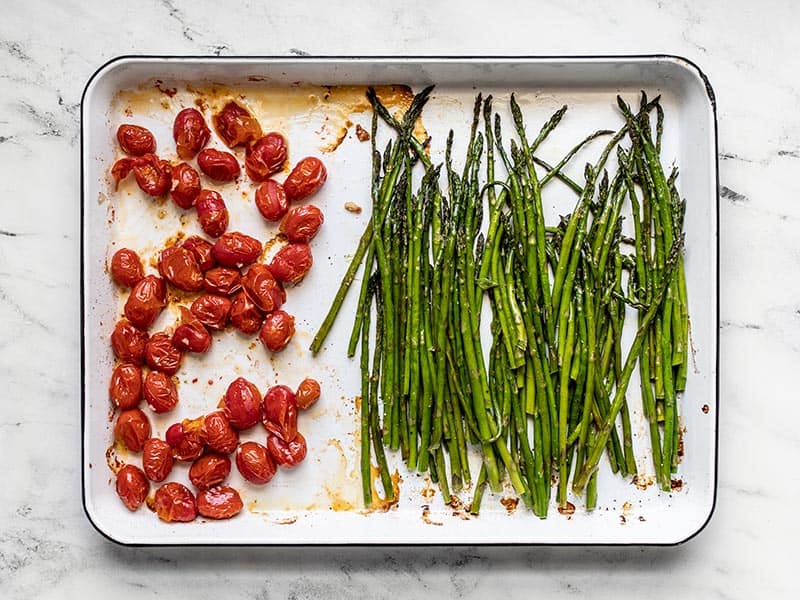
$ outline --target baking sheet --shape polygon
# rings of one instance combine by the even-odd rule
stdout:
[[[716,479],[717,241],[716,128],[711,90],[696,66],[675,57],[615,58],[423,59],[297,59],[121,58],[100,69],[87,86],[82,107],[83,226],[83,502],[91,522],[110,539],[129,544],[574,543],[678,543],[701,529],[713,510]],[[587,514],[578,498],[574,515],[560,515],[553,507],[544,522],[508,500],[513,494],[486,495],[479,518],[470,518],[463,506],[445,506],[437,488],[423,476],[404,471],[399,455],[389,457],[400,478],[400,502],[384,510],[365,511],[361,503],[358,464],[358,363],[345,357],[356,293],[351,294],[322,352],[315,358],[306,350],[326,311],[369,216],[369,145],[356,139],[355,124],[369,129],[370,112],[363,96],[364,84],[385,85],[383,96],[399,107],[407,100],[403,85],[417,90],[430,82],[438,85],[424,113],[424,125],[432,139],[432,159],[441,160],[447,130],[467,131],[475,92],[493,93],[496,107],[509,123],[506,105],[510,92],[516,92],[530,128],[538,128],[562,103],[570,106],[566,118],[542,149],[544,159],[557,159],[588,131],[622,123],[613,103],[617,92],[634,102],[640,89],[661,95],[667,118],[662,157],[682,167],[678,188],[687,199],[686,269],[692,322],[693,364],[682,403],[685,455],[677,477],[681,485],[667,495],[648,483],[652,470],[636,380],[629,385],[639,474],[636,483],[600,471],[598,509]],[[140,252],[146,264],[176,232],[200,233],[193,215],[184,216],[170,201],[159,205],[139,191],[131,177],[114,193],[107,174],[118,153],[113,134],[122,121],[150,127],[158,139],[161,158],[175,159],[170,124],[181,107],[201,105],[207,118],[230,97],[239,97],[258,117],[265,131],[278,130],[288,137],[291,163],[308,154],[322,157],[330,179],[311,201],[323,210],[326,222],[312,245],[316,264],[301,285],[289,290],[286,309],[297,317],[297,333],[287,350],[270,358],[258,342],[232,331],[216,334],[209,356],[186,356],[179,374],[181,402],[174,413],[150,416],[157,437],[174,421],[210,412],[235,376],[245,376],[263,390],[278,382],[294,388],[307,374],[321,380],[322,400],[299,420],[309,445],[308,459],[294,471],[282,470],[265,488],[245,483],[233,469],[229,482],[242,492],[246,510],[232,521],[164,524],[145,508],[130,514],[116,496],[106,454],[114,436],[106,388],[114,362],[108,339],[124,301],[107,276],[106,263],[115,250],[126,245]],[[231,214],[230,231],[239,230],[263,240],[273,236],[277,229],[264,223],[253,206],[253,186],[243,177],[234,193],[229,185],[221,187]],[[552,216],[570,211],[575,198],[567,191],[544,195]],[[602,141],[574,159],[573,174],[600,152]],[[167,309],[153,328],[171,325],[177,314]],[[186,482],[186,465],[177,465],[169,479]],[[241,437],[263,442],[263,430],[256,428]],[[364,207],[358,215],[344,209],[345,201]],[[461,156],[465,135],[457,137],[454,156]],[[458,494],[464,506],[471,500],[471,490]],[[137,462],[138,457],[121,455],[112,459]],[[223,148],[213,136],[210,146]]]

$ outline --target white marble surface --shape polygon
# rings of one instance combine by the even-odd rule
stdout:
[[[795,175],[800,164],[800,36],[795,34],[800,10],[792,1],[647,2],[640,0],[481,3],[405,2],[339,2],[336,9],[308,2],[245,2],[240,10],[220,9],[221,1],[142,0],[111,9],[112,2],[3,0],[0,20],[0,382],[3,390],[0,423],[0,598],[177,597],[321,598],[406,596],[488,598],[504,587],[509,598],[591,594],[595,597],[789,597],[797,587],[792,556],[800,528],[796,514],[800,483],[796,462],[800,446],[796,376],[800,349],[800,280],[795,275],[800,254],[800,186]],[[718,98],[721,199],[721,321],[719,494],[716,513],[707,529],[689,544],[672,548],[127,549],[106,541],[88,524],[80,504],[79,255],[79,101],[86,79],[106,60],[120,54],[583,54],[671,52],[694,59],[710,77]]]

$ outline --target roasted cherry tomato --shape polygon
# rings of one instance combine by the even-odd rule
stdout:
[[[112,167],[111,174],[115,184],[115,190],[119,188],[119,183],[127,177],[133,169],[136,162],[135,158],[124,157],[116,161]]]
[[[282,218],[287,212],[289,208],[289,202],[284,191],[282,184],[271,179],[264,182],[256,189],[255,198],[255,202],[258,209],[262,216],[267,220],[272,222],[276,222]]]
[[[197,509],[199,514],[204,517],[214,519],[228,519],[238,514],[243,509],[243,503],[239,494],[234,488],[227,486],[217,486],[209,489],[200,491],[197,495]]]
[[[316,193],[323,185],[327,178],[327,172],[322,162],[318,159],[314,157],[307,157],[298,162],[284,182],[284,190],[289,201],[292,202],[304,199]]]
[[[123,410],[127,410],[137,407],[142,398],[143,383],[142,378],[142,371],[140,367],[131,363],[121,363],[114,368],[109,386],[109,397],[114,406]]]
[[[158,268],[160,273],[166,280],[179,289],[186,291],[197,291],[203,287],[203,274],[192,252],[181,246],[169,246],[161,251],[159,255]]]
[[[317,402],[321,394],[320,384],[314,378],[305,378],[299,385],[295,393],[295,398],[298,408],[302,410],[308,409]]]
[[[125,304],[124,311],[125,315],[132,324],[141,329],[147,329],[157,318],[166,304],[166,286],[164,280],[149,274],[134,286]]]
[[[216,267],[206,272],[204,278],[204,289],[209,292],[220,295],[231,295],[240,290],[242,286],[240,273],[237,269],[233,269],[225,267]]]
[[[246,171],[251,180],[258,182],[266,181],[269,176],[281,170],[287,158],[287,144],[285,139],[280,133],[270,132],[247,148],[245,166]]]
[[[130,464],[126,464],[117,472],[116,479],[116,490],[119,497],[129,510],[136,511],[145,500],[149,492],[150,485],[142,470],[135,466]]]
[[[261,327],[264,317],[263,313],[252,301],[247,294],[242,291],[235,296],[232,303],[230,313],[230,322],[233,326],[244,334],[251,335],[259,331]]]
[[[111,342],[114,353],[119,360],[132,363],[136,365],[140,365],[144,363],[146,345],[149,339],[148,333],[139,329],[133,325],[126,319],[122,319],[117,322],[114,330],[111,336]]]
[[[202,114],[194,108],[187,108],[180,111],[176,117],[173,126],[173,137],[176,143],[178,156],[185,160],[193,158],[208,142],[210,138],[210,131]]]
[[[267,483],[272,479],[276,472],[276,467],[266,447],[255,442],[243,442],[238,448],[236,454],[236,462],[237,468],[242,476],[251,483],[262,485]]]
[[[198,236],[190,236],[181,243],[182,247],[190,251],[194,256],[201,271],[205,272],[215,267],[216,263],[212,253],[213,245],[212,243]]]
[[[232,304],[230,299],[224,296],[212,294],[203,294],[196,299],[192,304],[190,310],[199,321],[206,327],[213,330],[223,330],[227,324]]]
[[[252,237],[239,232],[226,232],[217,240],[213,248],[213,255],[219,264],[226,267],[239,268],[253,263],[261,254],[263,248],[260,241]]]
[[[240,376],[228,386],[224,397],[220,404],[232,427],[241,430],[248,429],[260,421],[262,412],[261,396],[258,387]]]
[[[295,466],[301,462],[305,457],[307,452],[307,446],[305,438],[298,432],[292,441],[287,442],[274,435],[269,436],[267,440],[267,448],[274,461],[279,465],[290,468]]]
[[[222,235],[227,228],[229,220],[228,210],[222,197],[219,193],[211,190],[202,189],[195,200],[195,207],[200,225],[204,232],[210,236],[216,238]]]
[[[278,385],[270,388],[264,396],[263,411],[263,424],[269,432],[287,442],[295,439],[297,432],[298,409],[294,393],[290,388],[284,385]]]
[[[171,471],[174,463],[171,446],[166,442],[157,438],[150,438],[145,443],[143,449],[142,461],[143,469],[148,479],[154,482],[160,482],[167,478]]]
[[[145,413],[137,408],[124,411],[119,414],[114,430],[116,440],[124,444],[127,449],[133,452],[138,452],[142,450],[145,441],[150,438],[151,430],[150,423]]]
[[[144,387],[144,394],[145,400],[150,408],[157,413],[163,413],[171,411],[177,406],[178,400],[178,393],[177,388],[172,378],[160,371],[150,371],[145,378]]]
[[[135,125],[123,124],[117,129],[117,139],[120,146],[124,152],[133,156],[140,156],[150,153],[154,153],[156,149],[156,141],[152,133],[146,128]]]
[[[227,146],[231,148],[241,145],[251,144],[262,136],[262,131],[259,123],[249,111],[233,101],[229,101],[220,112],[214,115],[212,119],[216,132]]]
[[[170,335],[164,332],[160,332],[151,336],[145,348],[145,359],[148,366],[155,371],[160,371],[168,375],[174,375],[180,367],[182,360],[182,353],[173,343]]]
[[[144,273],[140,257],[135,251],[127,248],[122,248],[114,253],[112,257],[110,270],[112,278],[118,285],[131,288],[144,278]]]
[[[155,493],[155,510],[158,516],[162,521],[169,522],[188,522],[194,520],[197,515],[197,508],[194,496],[186,486],[172,481],[161,486]]]
[[[297,283],[307,274],[313,263],[312,253],[310,248],[307,244],[297,243],[290,243],[279,250],[270,263],[269,268],[275,279],[281,282],[288,283]]]
[[[267,266],[260,263],[252,264],[241,280],[244,291],[250,300],[262,311],[266,313],[276,310],[282,305],[285,300],[285,292],[282,287],[276,280],[271,271]]]
[[[196,170],[186,163],[180,163],[171,169],[172,180],[172,188],[170,195],[174,203],[179,207],[185,210],[190,209],[194,204],[194,202],[201,189],[201,184],[199,175]]]
[[[156,197],[163,195],[170,191],[172,182],[171,179],[171,168],[169,162],[159,159],[155,154],[147,154],[136,159],[133,166],[133,170],[138,186],[146,193],[151,196]]]
[[[207,489],[223,482],[227,477],[231,469],[231,460],[226,456],[211,453],[213,454],[206,454],[196,460],[190,468],[188,476],[192,484],[197,488],[201,490]]]
[[[267,315],[262,325],[259,335],[261,341],[267,349],[273,352],[277,352],[286,347],[293,336],[295,332],[294,317],[282,310],[275,310]]]
[[[197,159],[197,163],[201,171],[213,180],[220,182],[227,182],[235,180],[239,175],[241,170],[238,162],[236,158],[233,154],[211,148],[206,148],[200,152]]]
[[[206,443],[204,424],[204,417],[194,419],[184,419],[181,423],[176,423],[169,427],[165,434],[165,438],[167,442],[173,449],[173,455],[176,461],[193,461],[203,454]]]
[[[239,436],[237,431],[233,429],[223,411],[215,411],[204,418],[204,430],[208,447],[216,452],[223,454],[231,454],[236,448],[239,441]]]
[[[211,335],[199,319],[187,308],[180,306],[181,318],[181,323],[176,329],[172,337],[172,343],[180,350],[189,352],[204,353],[210,348],[212,341]]]
[[[280,225],[280,231],[285,234],[289,242],[307,244],[317,233],[324,220],[323,214],[316,206],[310,205],[304,205],[292,208],[283,219]]]

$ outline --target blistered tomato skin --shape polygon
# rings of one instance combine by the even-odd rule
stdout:
[[[226,145],[231,148],[241,145],[249,145],[262,136],[262,130],[256,118],[246,109],[234,101],[229,101],[220,112],[212,116],[212,122],[217,133]]]
[[[259,334],[259,338],[266,348],[274,353],[283,350],[288,344],[292,338],[295,332],[295,322],[294,317],[282,310],[275,310],[267,315],[265,319]]]
[[[201,184],[199,175],[196,170],[186,163],[180,163],[171,169],[172,180],[172,188],[170,195],[174,203],[180,208],[186,210],[190,209],[194,204],[194,202],[201,189]]]
[[[177,288],[186,291],[197,291],[203,287],[203,274],[192,252],[181,246],[171,246],[162,250],[159,255],[158,268],[160,274],[170,283]]]
[[[222,407],[232,427],[241,431],[256,425],[261,419],[262,412],[261,397],[259,390],[255,385],[240,376],[229,385],[222,403]]]
[[[203,454],[206,444],[206,436],[204,426],[205,417],[201,417],[193,420],[186,419],[169,427],[165,434],[165,438],[167,442],[173,449],[173,455],[176,461],[193,461]]]
[[[233,429],[223,411],[215,411],[205,417],[203,426],[208,447],[214,451],[225,455],[230,454],[235,451],[239,441],[239,435],[237,431]]]
[[[255,442],[243,442],[236,451],[236,462],[237,468],[242,476],[251,483],[259,485],[263,485],[269,482],[274,476],[277,470],[275,464],[266,447]]]
[[[220,182],[229,182],[234,180],[239,176],[241,169],[237,159],[233,154],[226,152],[210,148],[206,148],[200,152],[197,159],[197,163],[201,171],[213,180]]]
[[[318,159],[314,157],[307,157],[297,163],[283,184],[286,195],[290,202],[298,201],[309,197],[318,191],[324,184],[327,178],[327,172],[322,162]]]
[[[131,363],[121,363],[114,368],[109,386],[109,396],[112,403],[115,407],[125,411],[137,407],[142,399],[143,388],[142,371],[140,367]]]
[[[181,323],[176,329],[172,337],[172,342],[175,347],[182,351],[199,353],[203,353],[209,350],[212,342],[211,335],[200,321],[189,309],[182,306],[179,307],[181,314]]]
[[[141,157],[134,159],[133,170],[135,178],[140,189],[149,195],[154,197],[158,197],[164,195],[171,190],[172,183],[171,176],[171,168],[169,162],[159,159],[155,154],[146,154]]]
[[[222,235],[226,230],[228,226],[229,218],[228,210],[222,197],[219,193],[212,190],[202,189],[198,195],[195,202],[195,207],[200,225],[204,232],[210,236],[216,238]]]
[[[271,435],[267,441],[267,447],[270,454],[276,464],[289,468],[293,467],[300,463],[305,458],[307,451],[307,445],[304,437],[298,432],[292,441],[286,442],[277,436]]]
[[[269,268],[275,279],[284,283],[296,283],[303,279],[313,265],[313,259],[310,247],[306,244],[296,243],[291,243],[279,250],[270,263]]]
[[[229,474],[231,469],[231,460],[226,456],[215,454],[206,454],[195,461],[189,469],[189,479],[194,486],[200,490],[204,490],[219,484],[223,482]]]
[[[251,335],[259,331],[263,322],[264,316],[263,312],[257,307],[244,291],[240,291],[234,298],[231,306],[230,317],[230,324],[245,335]]]
[[[150,153],[154,153],[156,149],[156,142],[152,133],[146,128],[134,125],[124,124],[117,129],[117,139],[120,146],[124,152],[133,156],[140,156]]]
[[[149,480],[155,482],[160,482],[167,478],[171,471],[174,463],[171,446],[166,442],[157,438],[150,438],[145,443],[143,448],[142,463],[144,472]]]
[[[144,387],[144,394],[145,400],[149,407],[156,413],[164,413],[172,410],[178,405],[178,393],[177,388],[172,378],[160,371],[150,371],[145,378]]]
[[[190,236],[181,243],[182,247],[190,251],[193,255],[199,267],[204,273],[216,266],[216,261],[213,256],[213,244],[210,242],[198,236]]]
[[[144,473],[137,466],[126,464],[117,472],[116,479],[116,491],[118,495],[127,508],[132,511],[136,511],[142,504],[145,500],[149,492],[150,485]]]
[[[125,304],[124,311],[126,317],[134,326],[140,329],[147,329],[155,320],[166,305],[166,286],[164,280],[149,274],[134,286]]]
[[[231,295],[239,291],[242,286],[240,272],[236,269],[225,267],[216,267],[205,273],[204,280],[204,289],[210,293],[227,296]]]
[[[264,396],[263,424],[269,432],[287,442],[294,440],[298,433],[297,429],[298,409],[293,391],[284,384],[271,387]]]
[[[210,138],[210,131],[202,114],[194,108],[186,108],[179,112],[176,117],[173,126],[173,138],[176,142],[177,152],[180,158],[187,160],[193,158],[208,142]]]
[[[114,253],[111,260],[110,272],[113,280],[120,286],[131,288],[144,278],[144,273],[141,260],[136,252],[127,248],[122,248]]]
[[[245,164],[246,171],[251,180],[255,182],[262,182],[266,180],[273,174],[281,170],[287,158],[288,153],[286,140],[280,133],[270,132],[247,148]]]
[[[163,332],[159,332],[150,337],[145,349],[145,359],[148,367],[156,371],[160,371],[168,375],[174,375],[180,367],[182,360],[182,353],[173,343],[170,335]]]
[[[133,169],[136,162],[135,158],[124,157],[116,161],[112,167],[111,174],[115,184],[115,190],[119,189],[119,183],[127,177]]]
[[[276,280],[268,266],[258,263],[251,266],[242,278],[242,286],[246,295],[259,309],[265,313],[271,312],[280,308],[285,301],[285,291],[282,287]]]
[[[284,191],[282,184],[271,179],[264,182],[256,189],[255,198],[255,202],[258,209],[263,218],[271,222],[277,222],[286,215],[289,208],[289,202]]]
[[[145,359],[145,350],[149,337],[148,333],[136,327],[126,319],[121,319],[116,325],[111,337],[112,348],[116,357],[123,362],[128,362],[138,365],[143,364]]]
[[[230,312],[232,303],[230,299],[225,296],[214,294],[203,294],[196,299],[192,304],[190,309],[194,316],[207,328],[213,330],[223,330],[228,322]]]
[[[197,495],[197,505],[198,513],[205,518],[218,519],[228,519],[233,517],[239,513],[243,507],[243,503],[239,494],[235,489],[228,486],[217,486],[206,490],[200,491]]]
[[[150,422],[144,412],[137,408],[121,412],[115,425],[114,431],[116,440],[124,444],[127,449],[133,452],[137,452],[141,451],[146,440],[150,438],[151,430]]]
[[[310,205],[304,205],[292,208],[283,219],[280,226],[280,231],[285,234],[289,242],[296,243],[309,243],[314,238],[318,231],[324,220],[323,214],[316,206]]]
[[[186,486],[172,481],[161,486],[155,493],[155,509],[158,516],[162,521],[169,522],[188,522],[194,520],[197,515],[197,508],[194,496]]]
[[[302,410],[306,410],[315,404],[320,397],[321,393],[320,384],[314,378],[305,378],[299,385],[295,393],[295,398],[298,408]]]
[[[223,266],[233,268],[240,268],[254,262],[261,254],[263,248],[260,241],[252,237],[239,232],[226,232],[216,242],[213,248],[213,254],[217,262]]]

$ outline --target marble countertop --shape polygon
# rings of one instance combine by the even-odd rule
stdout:
[[[291,598],[423,596],[489,598],[505,587],[506,598],[590,594],[595,597],[788,597],[797,588],[792,548],[800,528],[794,508],[800,495],[797,383],[794,379],[800,355],[800,278],[793,277],[800,254],[800,185],[795,174],[800,166],[800,36],[795,35],[800,10],[794,2],[711,2],[622,0],[494,3],[492,20],[484,18],[486,3],[398,2],[281,3],[247,2],[240,10],[223,9],[217,1],[143,0],[117,8],[101,1],[4,1],[0,29],[0,371],[4,393],[0,415],[0,598],[169,597],[216,598],[220,597]],[[106,541],[89,525],[80,503],[79,240],[79,103],[85,82],[101,63],[121,54],[263,55],[462,54],[635,54],[659,52],[683,55],[698,63],[712,81],[718,102],[721,199],[720,461],[717,512],[704,532],[684,546],[669,548],[507,548],[128,549]]]

